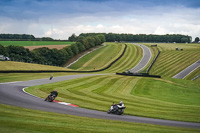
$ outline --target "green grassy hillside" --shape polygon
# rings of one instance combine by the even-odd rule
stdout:
[[[82,58],[70,67],[70,68],[80,70],[94,70],[95,67],[95,70],[106,67],[107,66],[113,61],[120,56],[124,49],[124,44],[116,43],[107,43],[106,42],[107,46],[97,50],[89,54]],[[103,73],[123,72],[132,68],[138,64],[141,59],[143,55],[142,50],[141,48],[135,45],[131,44],[127,44],[127,48],[125,53],[120,60],[119,60],[115,63],[107,70],[103,71]]]
[[[143,56],[142,48],[141,48],[138,46],[131,44],[127,44],[127,48],[125,54],[121,57],[123,58],[121,58],[108,69],[104,71],[106,72],[110,72],[114,73],[119,72],[123,72],[127,70],[129,70],[136,66],[139,63]]]
[[[160,75],[163,77],[172,77],[186,68],[195,62],[200,59],[200,45],[198,44],[161,44],[158,43],[157,45],[161,52],[158,58],[150,71],[150,74],[159,75]],[[177,48],[175,47],[182,48],[183,50],[184,51],[177,50],[179,51],[174,50]],[[194,74],[193,72],[191,77],[193,77],[195,73]],[[152,44],[144,44],[149,46]],[[198,72],[199,73],[200,75],[200,72]]]
[[[106,46],[103,47],[90,53],[86,55],[82,58],[72,65],[70,67],[71,69],[82,70],[95,70],[103,68],[107,66],[118,57],[121,55],[125,46],[124,44],[112,43],[106,43]]]
[[[42,85],[33,87],[26,89],[29,93],[43,97],[48,95],[51,90],[57,89],[59,93],[57,100],[73,103],[85,108],[89,108],[98,110],[107,111],[112,102],[117,102],[124,101],[126,108],[125,112],[126,114],[157,118],[174,120],[187,121],[200,122],[200,112],[199,114],[200,106],[200,94],[200,84],[195,84],[194,82],[175,79],[168,79],[170,80],[162,79],[146,78],[126,76],[108,75],[103,75],[101,76],[93,76],[55,83],[46,85]]]
[[[200,67],[197,68],[197,69],[192,72],[192,73],[185,77],[186,80],[190,80],[199,75],[200,75]],[[198,82],[200,83],[200,77],[199,77],[193,81]]]

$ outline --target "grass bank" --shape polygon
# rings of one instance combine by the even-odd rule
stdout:
[[[123,51],[124,47],[124,45],[119,43],[107,43],[106,42],[107,46],[99,49],[89,54],[82,58],[70,67],[70,68],[80,70],[91,70],[103,68],[107,66],[118,57],[120,56]],[[127,48],[125,54],[107,70],[103,71],[103,73],[110,73],[123,72],[131,69],[138,64],[141,59],[143,55],[142,50],[140,47],[132,44],[127,44]]]
[[[114,102],[124,101],[126,107],[125,113],[131,115],[173,120],[186,121],[196,122],[200,122],[200,94],[200,85],[195,82],[175,79],[160,79],[148,78],[134,77],[114,75],[102,75],[100,76],[93,76],[81,78],[49,84],[31,87],[26,89],[29,93],[42,97],[43,97],[49,94],[49,92],[56,89],[59,93],[57,100],[73,103],[85,108],[107,111],[111,104]]]
[[[150,71],[150,74],[156,75],[160,75],[163,77],[172,77],[186,68],[195,62],[200,59],[200,45],[198,44],[184,44],[158,43],[157,46],[161,52],[155,63]],[[196,75],[195,71],[194,73],[191,73],[191,78],[195,76],[193,75]],[[152,45],[153,44],[149,43],[148,44],[144,44],[148,46]],[[184,50],[180,52],[180,48]],[[177,48],[179,48],[179,50],[174,50]],[[199,74],[200,74],[200,72],[196,72]]]
[[[103,68],[107,66],[122,54],[123,51],[125,46],[124,44],[114,43],[104,43],[107,45],[94,51],[86,55],[79,60],[77,62],[70,66],[71,69],[80,70],[95,70]]]
[[[0,73],[0,83],[9,82],[20,81],[24,81],[38,79],[46,78],[50,78],[51,75],[55,76],[53,77],[62,76],[70,75],[81,74],[79,73],[68,73],[62,72],[64,73]]]
[[[61,133],[65,132],[70,133],[75,133],[84,132],[91,133],[89,132],[101,133],[108,132],[113,133],[117,132],[122,133],[126,132],[127,133],[151,133],[160,132],[167,133],[171,132],[176,133],[191,133],[191,132],[195,133],[200,132],[200,130],[198,129],[181,128],[173,127],[162,126],[146,124],[132,123],[128,122],[116,121],[100,119],[89,118],[74,116],[47,112],[28,109],[27,109],[16,107],[0,104],[0,132],[3,133],[13,132],[18,133],[25,133],[29,132],[36,133]]]
[[[58,67],[54,66],[44,65],[29,63],[20,62],[10,61],[0,61],[0,70],[6,71],[13,70],[71,70],[63,67]]]

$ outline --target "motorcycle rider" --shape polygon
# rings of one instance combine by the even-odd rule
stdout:
[[[55,98],[56,98],[58,94],[57,90],[50,92],[51,94],[48,96],[55,96]],[[46,97],[45,102],[47,99]]]
[[[122,101],[118,104],[114,104],[114,101],[110,108],[107,112],[109,115],[111,113],[121,115],[124,113],[124,109],[126,108],[124,105],[123,101]]]
[[[125,107],[123,101],[122,101],[118,104],[117,105],[118,108],[122,108]]]
[[[55,91],[50,92],[51,94],[49,95],[57,97],[58,93],[56,89]]]
[[[51,75],[49,79],[50,80],[54,79],[53,78],[53,75]]]

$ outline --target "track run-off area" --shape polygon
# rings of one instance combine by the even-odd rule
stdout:
[[[195,128],[200,128],[200,123],[188,122],[177,121],[167,120],[158,119],[142,117],[126,115],[111,115],[106,113],[108,112],[99,111],[71,106],[66,106],[67,104],[52,103],[46,102],[43,99],[30,94],[23,91],[27,87],[39,85],[52,83],[56,82],[69,80],[84,77],[100,75],[106,75],[104,74],[81,74],[79,75],[74,75],[55,77],[51,80],[47,79],[48,78],[34,80],[5,83],[1,83],[0,86],[0,101],[3,105],[4,104],[22,107],[26,108],[39,110],[58,113],[65,114],[81,116],[94,118],[105,119],[124,121],[130,122],[141,123],[152,124],[168,126],[182,127]],[[146,47],[142,45],[138,45],[138,46],[142,46],[143,52],[143,57],[139,64],[134,67],[131,71],[132,72],[136,72],[140,70],[145,67],[148,63],[151,57],[151,53],[149,49],[145,49]],[[137,70],[133,70],[136,69],[137,67]]]

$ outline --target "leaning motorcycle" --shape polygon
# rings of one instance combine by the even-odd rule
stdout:
[[[54,100],[56,96],[54,95],[48,95],[46,99],[45,100],[45,101],[52,102],[54,101],[52,100]]]
[[[118,105],[113,103],[110,108],[107,112],[108,114],[112,113],[113,114],[122,115],[124,113],[124,109],[127,107],[124,106],[119,108]]]

